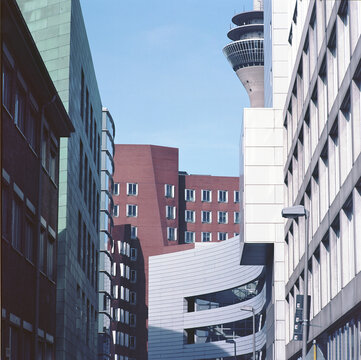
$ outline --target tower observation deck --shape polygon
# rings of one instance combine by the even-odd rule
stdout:
[[[233,41],[224,47],[223,52],[245,88],[250,98],[251,107],[264,107],[264,50],[263,46],[264,38],[263,2],[259,0],[254,0],[254,6],[255,10],[238,14],[233,17],[232,21],[235,26],[228,32],[227,37]]]

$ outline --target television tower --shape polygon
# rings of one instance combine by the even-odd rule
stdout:
[[[236,25],[228,32],[227,37],[233,41],[224,47],[223,52],[245,88],[249,96],[251,107],[264,107],[264,47],[263,49],[264,35],[263,4],[263,0],[253,0],[253,11],[245,12],[236,15],[232,18],[232,22]]]

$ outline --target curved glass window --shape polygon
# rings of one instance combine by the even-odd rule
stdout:
[[[238,321],[221,324],[189,329],[185,329],[185,344],[204,343],[220,341],[234,338],[247,336],[253,334],[253,321],[252,316]],[[260,331],[264,325],[265,321],[265,317],[263,313],[255,314],[255,326],[256,332]]]
[[[243,285],[234,288],[212,293],[186,298],[187,304],[188,304],[187,311],[190,312],[199,311],[217,308],[239,303],[252,298],[258,295],[261,291],[263,287],[264,283],[264,273],[260,277],[253,281]]]

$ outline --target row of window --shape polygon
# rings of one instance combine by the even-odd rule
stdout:
[[[135,305],[136,303],[136,292],[134,291],[130,291],[130,289],[121,285],[122,286],[114,285],[113,286],[112,290],[114,298],[114,299],[119,300],[123,300],[130,303],[130,304]]]
[[[192,231],[185,231],[184,236],[184,242],[187,243],[194,243],[196,240],[196,232]],[[167,227],[167,239],[170,241],[176,241],[177,239],[177,228],[169,227]],[[212,232],[201,232],[200,234],[201,236],[200,241],[204,242],[208,242],[212,241]],[[228,239],[228,233],[226,232],[217,232],[217,238],[215,238],[219,241],[223,241]],[[239,235],[239,233],[234,233],[233,236],[235,236]]]
[[[131,349],[135,349],[136,347],[136,337],[120,331],[113,331],[113,343],[116,345],[118,345],[126,347]]]
[[[118,322],[123,323],[132,327],[135,327],[136,325],[136,314],[131,313],[121,308],[113,308],[113,320],[117,321]]]
[[[138,183],[127,183],[126,188],[126,192],[128,196],[138,196]],[[224,203],[228,203],[228,190],[217,190],[217,196],[218,202]],[[195,202],[196,198],[196,190],[192,189],[185,189],[185,201]],[[201,202],[212,202],[212,190],[201,190]],[[165,197],[170,198],[174,198],[175,186],[166,183],[164,187],[165,191]],[[114,187],[114,195],[120,195],[120,184],[115,182]],[[240,201],[240,195],[239,191],[234,191],[234,202],[237,203]]]
[[[84,338],[87,345],[94,346],[97,342],[97,333],[96,329],[97,319],[97,315],[96,308],[86,296],[86,295],[77,284],[77,292],[76,315],[76,327],[77,337]]]
[[[119,271],[117,274],[117,264],[115,261],[113,264],[113,268],[112,275],[125,278],[129,280],[133,283],[135,283],[136,282],[137,274],[136,270],[131,270],[129,266],[128,266],[123,263],[119,263]],[[117,298],[115,294],[114,296]],[[116,285],[115,285],[116,287],[118,286]]]
[[[136,248],[132,248],[129,243],[120,241],[117,241],[118,245],[118,254],[120,254],[126,256],[132,260],[132,261],[136,261],[137,257],[137,250]],[[132,227],[133,232],[135,233],[135,237],[132,237],[134,240],[137,236],[136,237],[137,229],[136,227]],[[114,240],[112,248],[111,253],[114,254],[115,250],[114,244],[115,242]]]
[[[228,212],[226,211],[217,211],[217,222],[220,224],[227,224],[229,219],[228,218]],[[208,224],[212,223],[212,211],[201,211],[201,219],[202,223],[208,223]],[[196,218],[196,212],[193,210],[185,210],[185,221],[190,223],[194,223]],[[234,212],[234,223],[237,224],[240,222],[240,213],[238,212]]]
[[[88,279],[95,288],[97,288],[97,284],[98,276],[97,278],[98,258],[98,253],[90,232],[88,231],[87,226],[85,221],[83,221],[81,212],[79,210],[78,215],[78,229],[77,252],[77,259],[79,264],[87,276]]]
[[[80,140],[79,145],[79,150],[80,154],[79,161],[79,187],[83,195],[84,200],[85,204],[87,204],[90,217],[98,232],[99,228],[99,216],[97,216],[99,209],[99,194],[96,187],[96,183],[93,176],[91,168],[91,164],[83,148],[82,142]]]
[[[88,137],[89,145],[93,155],[93,159],[97,169],[99,174],[100,170],[100,136],[97,132],[96,118],[95,118],[92,105],[90,104],[89,93],[88,87],[85,84],[84,73],[82,69],[81,74],[81,82],[80,105],[80,114],[85,126],[85,133]]]
[[[55,244],[56,234],[54,230],[46,224],[46,220],[42,218],[41,224],[41,228],[38,241],[37,240],[36,229],[35,208],[29,200],[25,197],[23,193],[17,185],[13,182],[14,191],[12,191],[8,182],[3,180],[2,189],[2,238],[10,242],[14,249],[23,254],[30,263],[35,264],[36,254],[38,250],[39,258],[39,267],[40,271],[54,281],[55,273]]]
[[[126,216],[131,217],[138,217],[138,205],[132,204],[126,204]],[[227,224],[229,220],[227,211],[217,211],[217,222],[220,224]],[[196,220],[196,210],[185,210],[185,221],[193,224]],[[166,219],[176,219],[176,206],[166,206]],[[212,223],[212,211],[201,211],[201,219],[202,223]],[[240,212],[234,212],[234,223],[237,224],[240,222]],[[119,217],[119,205],[115,205],[114,208],[113,213],[115,217]],[[136,234],[132,234],[132,238],[136,238]]]

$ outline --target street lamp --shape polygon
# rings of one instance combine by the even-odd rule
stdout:
[[[308,314],[308,257],[309,243],[308,238],[309,216],[309,211],[307,211],[303,205],[296,205],[298,206],[289,207],[282,209],[282,217],[295,219],[304,216],[305,218],[305,244],[304,267],[304,289],[303,308],[302,331],[302,360],[306,360],[307,350],[307,336]]]
[[[252,331],[253,337],[253,354],[252,359],[255,360],[256,360],[256,354],[255,337],[255,312],[253,307],[251,306],[243,306],[239,309],[242,311],[247,311],[252,312],[252,316],[253,332]]]
[[[228,339],[227,338],[226,343],[233,343],[234,345],[234,359],[237,360],[237,356],[236,345],[236,341],[233,339]]]

